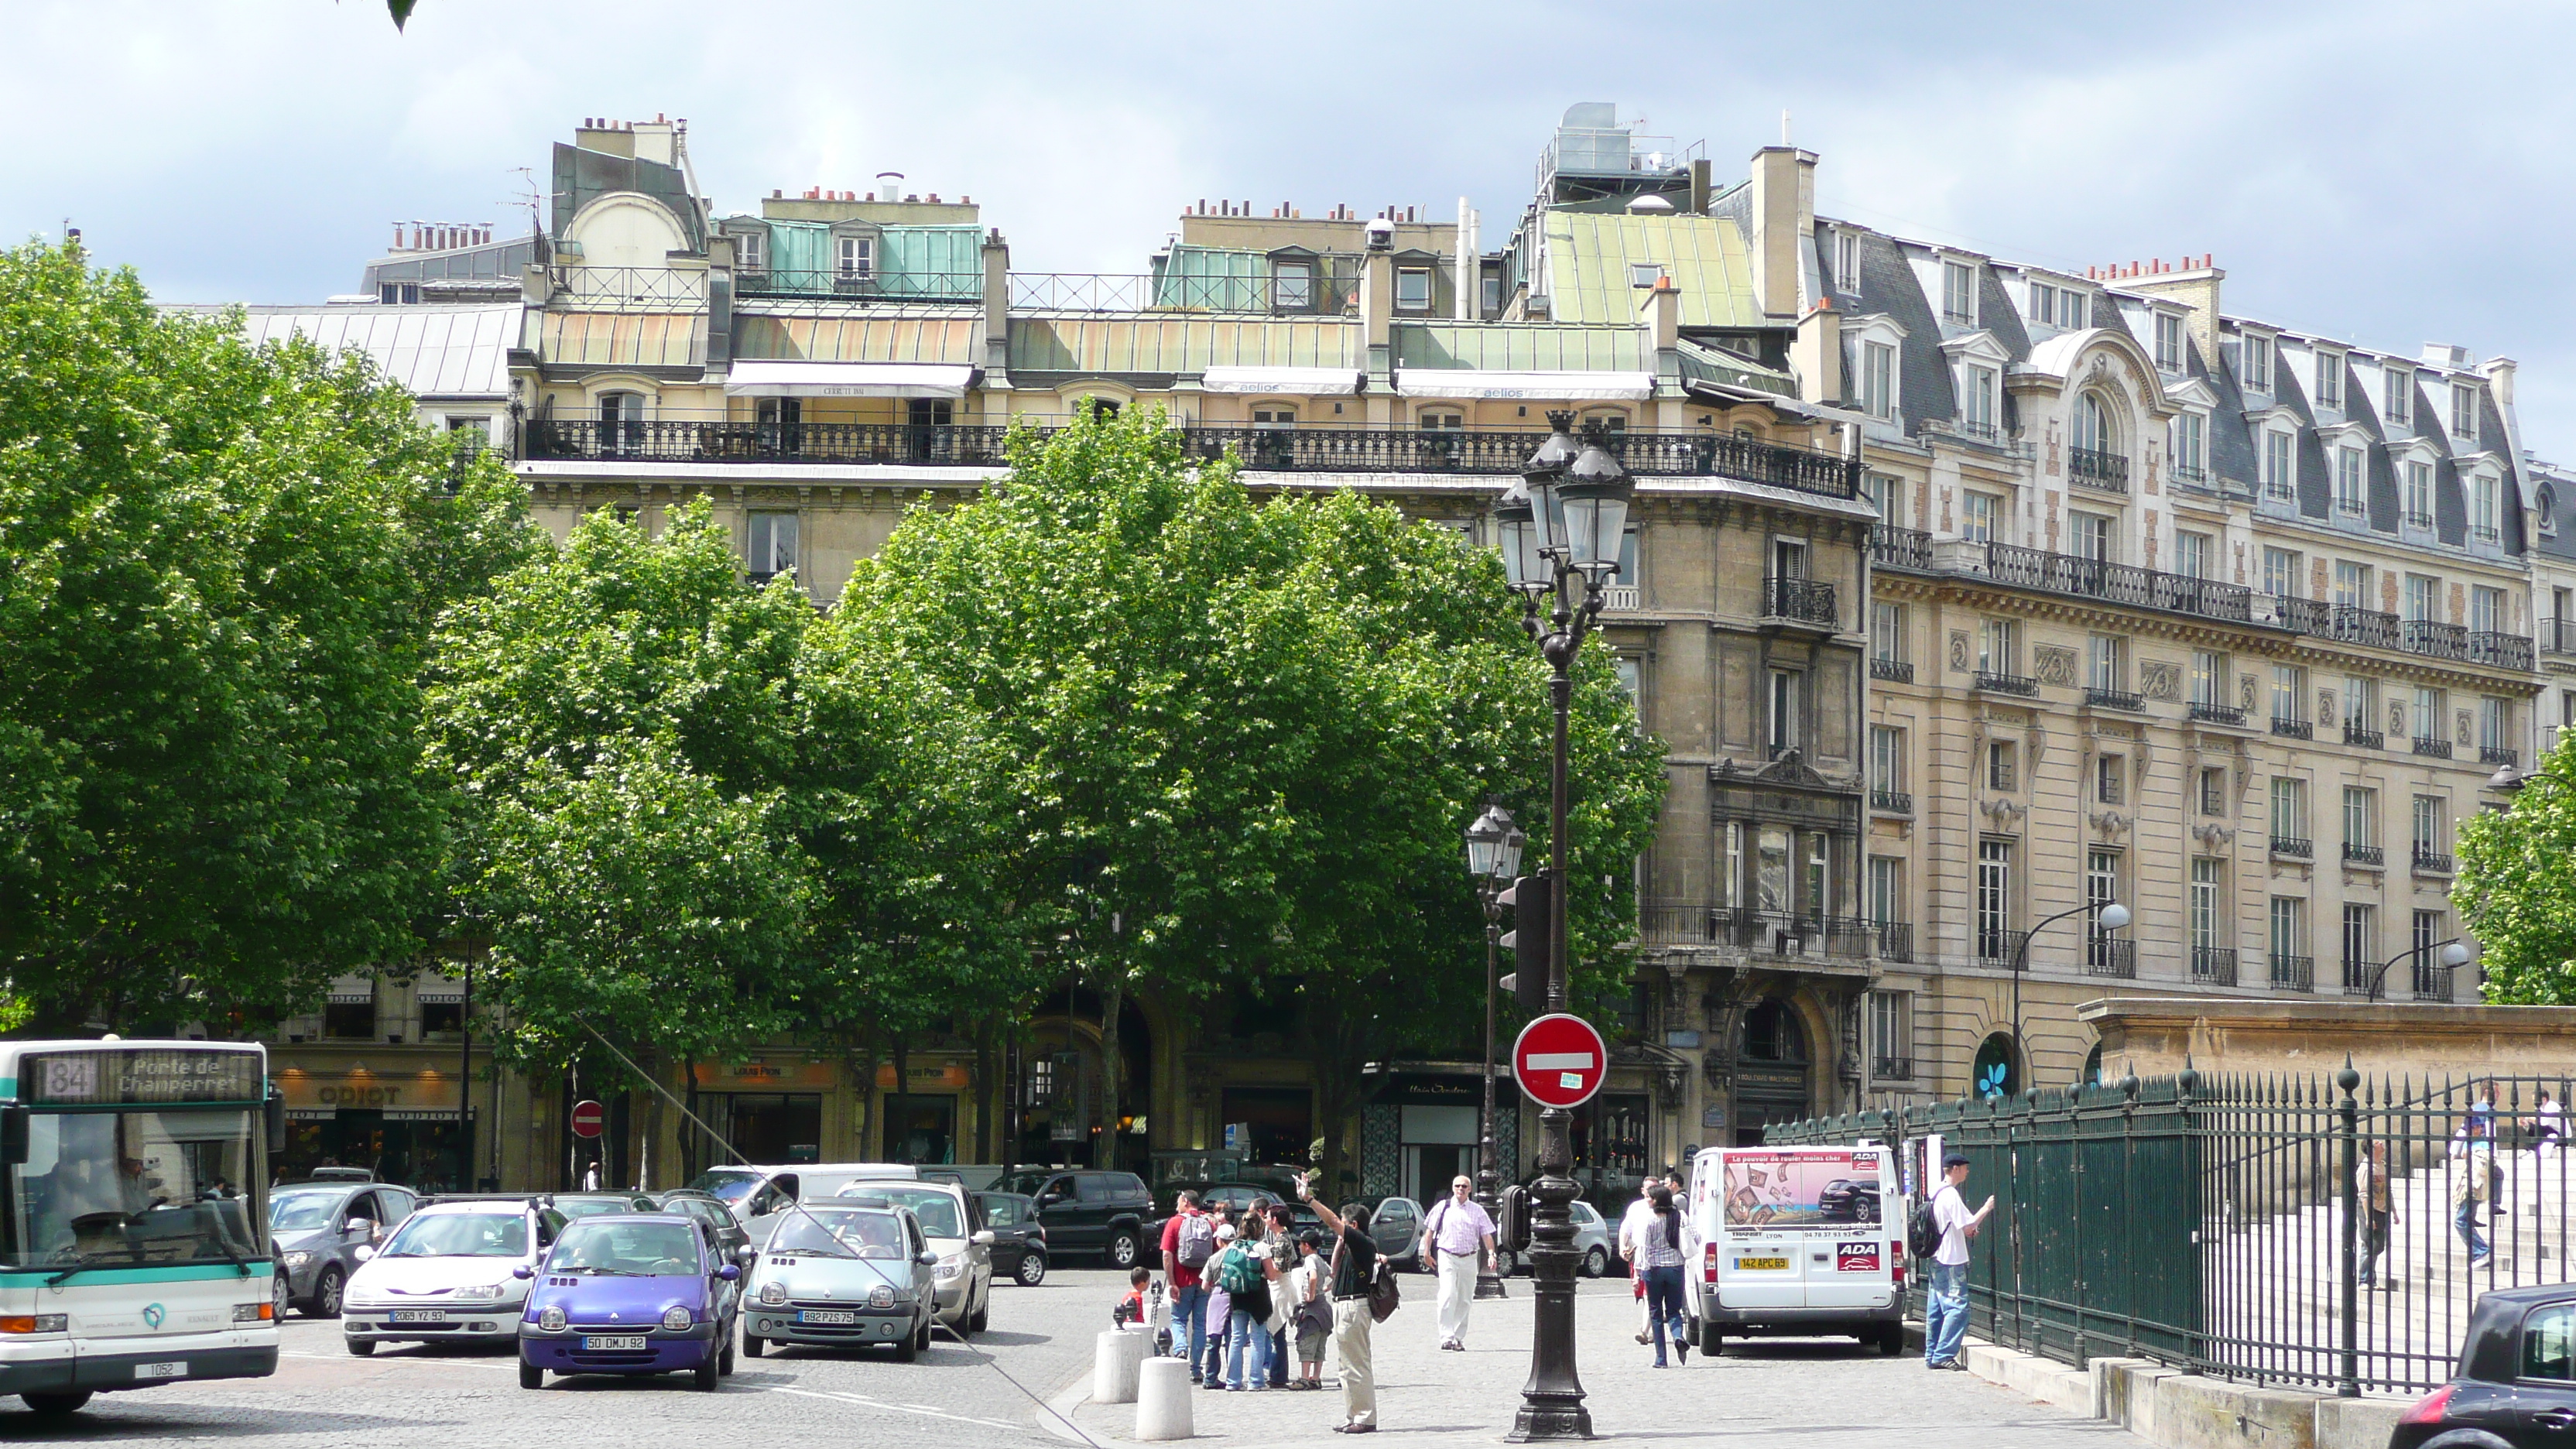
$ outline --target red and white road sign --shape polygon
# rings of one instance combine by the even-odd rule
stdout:
[[[1589,1023],[1576,1016],[1561,1013],[1539,1016],[1521,1030],[1513,1048],[1512,1065],[1516,1080],[1527,1095],[1545,1107],[1572,1108],[1586,1102],[1600,1089],[1606,1076],[1607,1052],[1603,1038]]]
[[[568,1123],[574,1135],[587,1139],[594,1139],[601,1136],[604,1128],[605,1113],[602,1104],[594,1100],[583,1100],[573,1106]]]

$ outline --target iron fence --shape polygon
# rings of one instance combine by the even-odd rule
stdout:
[[[1969,1196],[1996,1195],[1996,1218],[1976,1243],[1970,1283],[1971,1328],[1997,1343],[2074,1364],[2104,1353],[2144,1357],[2220,1378],[2341,1391],[2423,1392],[2447,1379],[2478,1295],[2497,1288],[2570,1282],[2571,1168],[2564,1151],[2566,1077],[2423,1078],[2345,1071],[2327,1075],[2177,1075],[1772,1125],[1771,1143],[1877,1140],[1894,1145],[1915,1184],[1933,1150],[1970,1158]]]

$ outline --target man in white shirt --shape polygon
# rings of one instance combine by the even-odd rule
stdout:
[[[1969,1244],[1995,1205],[1992,1194],[1972,1213],[1966,1208],[1962,1190],[1969,1174],[1969,1158],[1956,1152],[1944,1156],[1945,1181],[1929,1204],[1940,1236],[1928,1284],[1925,1335],[1927,1368],[1965,1371],[1958,1356],[1968,1317],[1967,1272],[1970,1257]]]
[[[1488,1213],[1471,1199],[1471,1179],[1461,1174],[1453,1179],[1451,1195],[1434,1206],[1426,1218],[1419,1260],[1435,1266],[1439,1279],[1437,1318],[1442,1350],[1464,1351],[1464,1336],[1477,1278],[1480,1249],[1485,1262],[1496,1262],[1495,1228]]]

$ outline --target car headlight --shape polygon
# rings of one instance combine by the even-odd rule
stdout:
[[[869,1297],[870,1307],[878,1309],[889,1309],[896,1305],[896,1293],[890,1286],[880,1285],[872,1290]]]
[[[504,1296],[507,1285],[500,1283],[460,1287],[454,1291],[453,1298],[460,1301],[475,1301],[484,1302],[497,1301]]]
[[[308,1251],[289,1251],[282,1255],[282,1264],[290,1270],[302,1269],[311,1263],[314,1255]]]
[[[763,1284],[759,1291],[759,1301],[766,1305],[776,1306],[786,1304],[788,1295],[782,1282],[773,1280]]]
[[[662,1324],[666,1329],[676,1331],[685,1330],[692,1326],[694,1319],[691,1310],[684,1306],[674,1305],[667,1310],[662,1318]]]
[[[538,1323],[541,1329],[550,1332],[564,1330],[567,1321],[565,1311],[560,1305],[550,1305],[543,1308],[538,1317]]]
[[[935,1268],[936,1279],[945,1280],[956,1278],[966,1270],[967,1263],[964,1254],[941,1257]]]

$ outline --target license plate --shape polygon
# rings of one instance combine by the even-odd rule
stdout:
[[[136,1380],[183,1377],[188,1373],[186,1361],[166,1361],[164,1362],[142,1363],[135,1365],[133,1373]]]
[[[444,1323],[448,1321],[448,1313],[444,1310],[396,1310],[387,1315],[392,1323]]]
[[[796,1321],[801,1324],[828,1325],[854,1325],[856,1321],[855,1311],[825,1310],[802,1310],[797,1314]]]
[[[584,1351],[641,1351],[647,1347],[648,1339],[643,1335],[621,1335],[617,1336],[585,1336],[582,1341]]]
[[[1772,1271],[1787,1270],[1790,1261],[1785,1257],[1742,1257],[1737,1260],[1738,1271]]]

